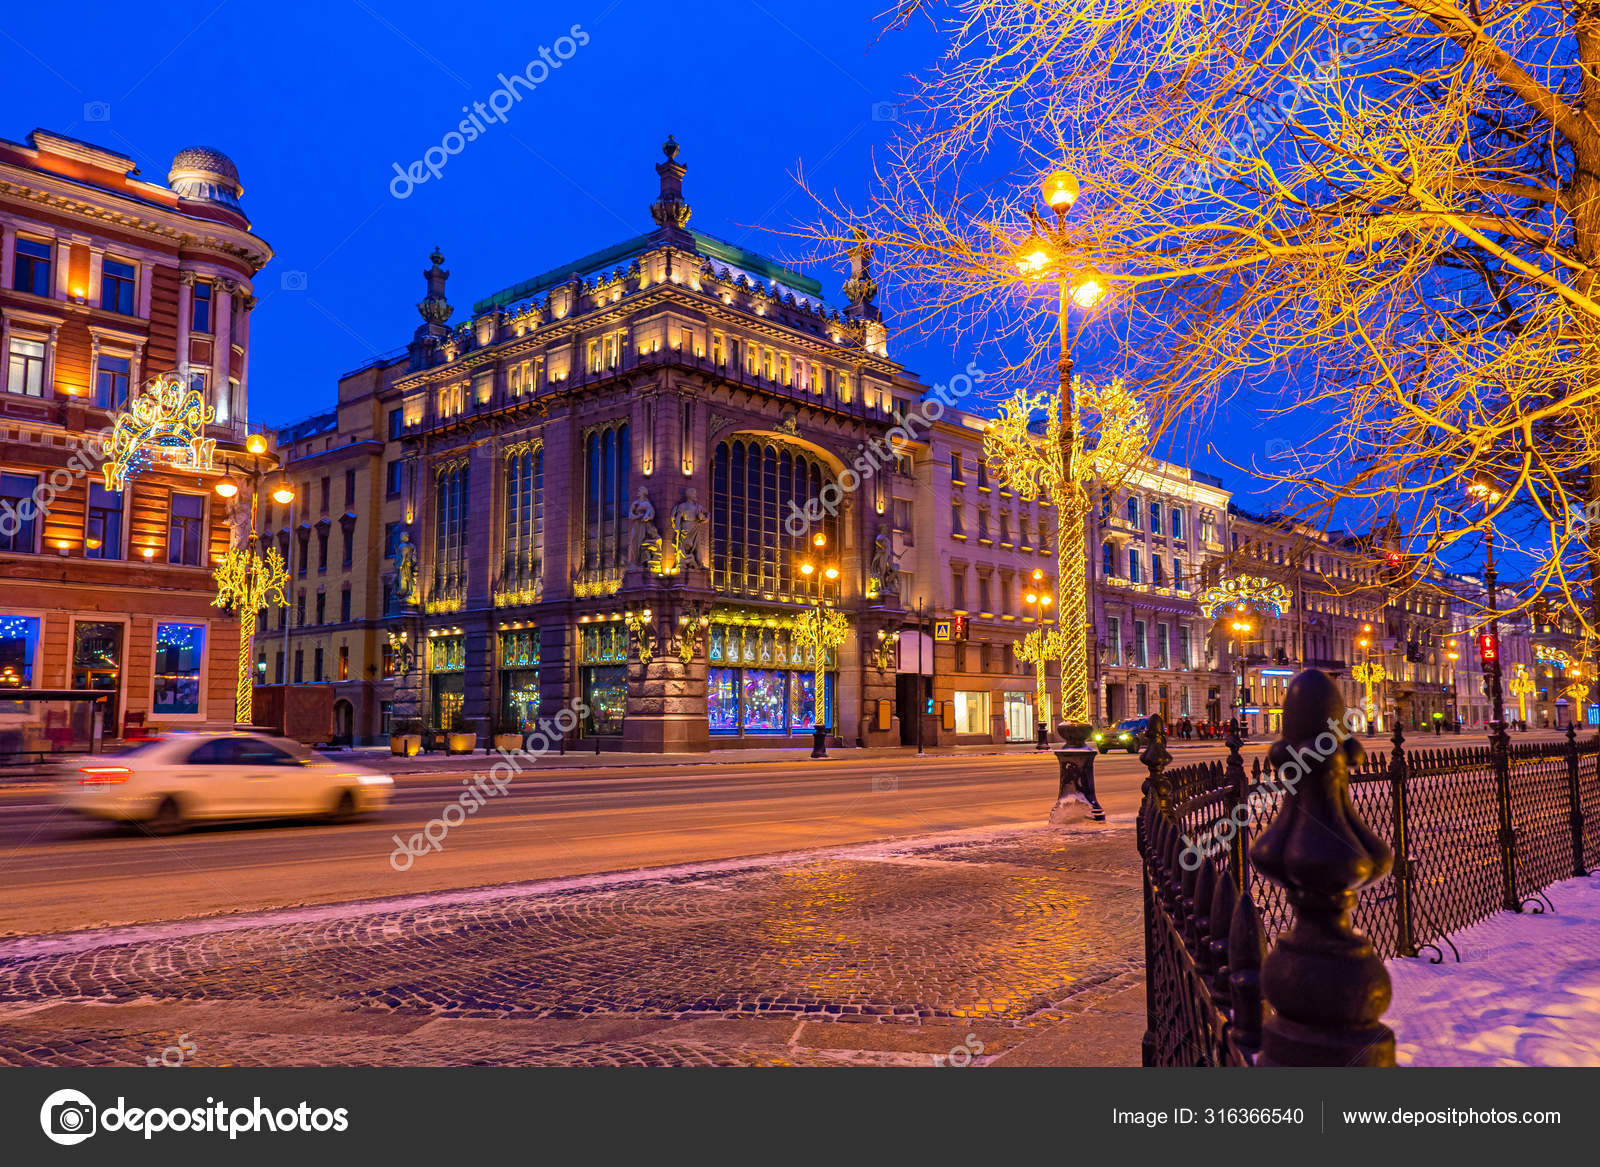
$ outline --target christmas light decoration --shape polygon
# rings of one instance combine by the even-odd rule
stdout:
[[[1388,677],[1383,663],[1370,661],[1356,665],[1352,671],[1353,678],[1364,686],[1366,715],[1370,721],[1376,716],[1376,706],[1373,695],[1375,687],[1381,684]]]
[[[284,588],[290,578],[283,559],[276,546],[269,546],[264,558],[258,557],[253,546],[230,548],[214,572],[217,588],[213,606],[236,609],[240,622],[240,635],[236,697],[236,724],[251,725],[253,718],[254,650],[253,643],[259,610],[268,606],[286,604]]]
[[[1284,584],[1263,577],[1251,576],[1234,576],[1224,578],[1215,586],[1207,589],[1196,598],[1201,610],[1208,619],[1215,619],[1225,607],[1246,606],[1268,611],[1275,617],[1281,617],[1292,603],[1292,595]]]
[[[1515,674],[1508,683],[1509,691],[1518,698],[1519,706],[1519,721],[1527,722],[1527,697],[1535,692],[1537,686],[1533,677],[1525,671],[1525,666],[1518,662]],[[1497,710],[1496,717],[1500,715]]]
[[[795,616],[790,627],[791,646],[795,649],[813,654],[815,694],[814,724],[820,727],[826,723],[825,713],[822,707],[825,699],[825,677],[828,655],[844,643],[848,636],[849,626],[847,618],[837,610],[818,606]]]
[[[1149,418],[1140,399],[1118,378],[1101,390],[1075,377],[1066,395],[1018,389],[984,431],[983,453],[1001,485],[1027,503],[1043,498],[1056,508],[1058,561],[1057,584],[1059,630],[1052,637],[1040,637],[1031,651],[1059,653],[1048,658],[1062,661],[1060,712],[1065,722],[1087,724],[1091,719],[1088,637],[1088,568],[1085,525],[1090,506],[1090,484],[1113,490],[1142,459],[1148,440]],[[1077,411],[1077,402],[1090,414],[1098,415],[1097,440],[1092,450],[1085,447],[1085,432]],[[1044,418],[1042,432],[1035,425],[1041,412]]]
[[[186,385],[177,374],[165,374],[114,416],[111,434],[101,442],[106,459],[102,467],[106,489],[119,492],[156,458],[182,469],[212,470],[216,441],[205,436],[205,427],[215,420],[215,412],[196,389]]]

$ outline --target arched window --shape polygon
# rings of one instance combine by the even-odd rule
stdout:
[[[538,591],[543,554],[543,447],[524,444],[513,448],[506,459],[505,480],[505,543],[502,588],[508,591],[521,592]]]
[[[770,440],[753,438],[721,441],[714,451],[712,470],[712,578],[714,586],[725,590],[772,597],[805,595],[809,584],[798,569],[815,533],[823,533],[835,561],[840,553],[838,512],[840,501],[831,471],[820,458],[799,447]],[[823,497],[824,487],[834,486]]]
[[[584,543],[582,559],[585,569],[602,569],[622,566],[623,550],[621,515],[630,492],[631,453],[628,423],[623,421],[609,424],[588,434],[585,453],[585,472]]]
[[[437,471],[435,507],[435,569],[434,588],[435,598],[446,600],[465,597],[468,534],[467,528],[469,468],[465,459],[444,465]]]

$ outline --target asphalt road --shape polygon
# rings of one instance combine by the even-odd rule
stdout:
[[[442,837],[440,848],[394,862],[396,836],[408,840],[436,818],[462,789],[459,775],[408,776],[398,781],[393,806],[373,819],[345,825],[304,822],[205,827],[171,838],[151,838],[128,828],[79,820],[56,809],[39,788],[0,789],[0,935],[24,935],[496,885],[531,880],[782,853],[963,829],[1042,822],[1058,790],[1055,758],[1046,755],[852,757],[845,753],[825,761],[553,770],[524,776]],[[1113,753],[1097,760],[1099,798],[1113,821],[1128,821],[1136,811],[1144,769],[1134,756]],[[1177,750],[1179,764],[1224,755],[1221,746]],[[1265,742],[1247,744],[1247,757],[1263,753]]]

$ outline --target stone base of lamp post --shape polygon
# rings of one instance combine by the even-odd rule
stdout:
[[[813,745],[811,757],[815,759],[828,757],[826,752],[828,732],[825,728],[819,727],[813,731]]]
[[[1050,813],[1049,820],[1054,826],[1090,820],[1100,822],[1105,821],[1105,814],[1095,796],[1093,772],[1094,762],[1099,753],[1095,748],[1079,745],[1056,750],[1060,773],[1060,782],[1057,801]]]
[[[1067,748],[1080,748],[1086,746],[1093,727],[1085,723],[1071,723],[1063,721],[1057,723],[1056,729]]]
[[[1036,749],[1039,751],[1046,751],[1049,747],[1049,734],[1047,724],[1041,721],[1037,724],[1036,741]]]

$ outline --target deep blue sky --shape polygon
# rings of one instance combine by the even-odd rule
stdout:
[[[37,125],[122,150],[137,159],[144,177],[163,182],[173,153],[190,144],[212,145],[236,160],[245,190],[242,204],[277,256],[256,282],[261,301],[252,322],[252,420],[290,421],[331,405],[337,376],[410,340],[428,252],[437,243],[446,255],[456,321],[482,296],[649,228],[660,142],[671,131],[681,144],[694,227],[771,254],[796,245],[764,233],[810,217],[792,176],[801,165],[814,186],[859,200],[873,155],[894,128],[884,118],[908,74],[931,63],[940,43],[924,25],[879,39],[880,0],[732,0],[666,5],[650,0],[580,0],[564,5],[473,5],[345,0],[278,5],[239,0],[159,7],[86,0],[70,9],[10,4],[0,23],[0,136],[20,141]],[[405,200],[391,196],[392,165],[417,161],[464,117],[461,106],[490,99],[500,72],[520,71],[576,23],[590,41]],[[965,347],[896,344],[890,350],[931,385],[974,358]],[[1179,435],[1197,466],[1221,473],[1237,491],[1247,484],[1206,452],[1206,434]],[[1232,457],[1247,459],[1272,437],[1249,421],[1230,432]],[[836,297],[840,272],[813,272]]]

